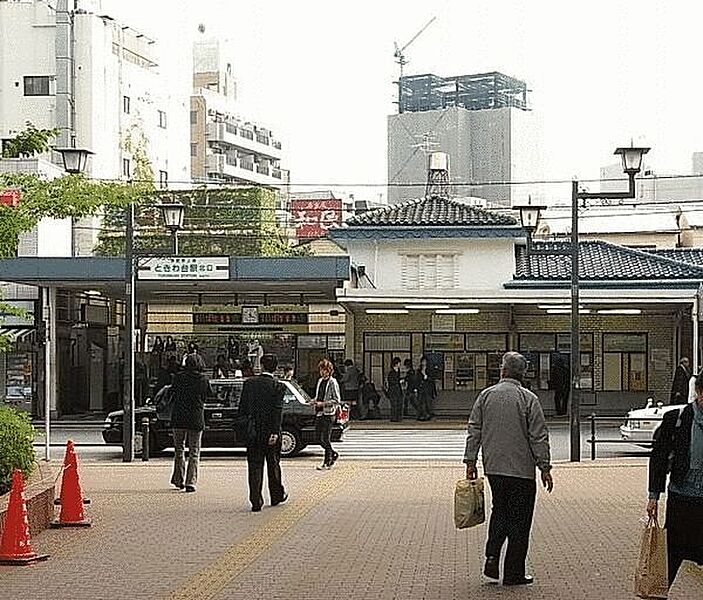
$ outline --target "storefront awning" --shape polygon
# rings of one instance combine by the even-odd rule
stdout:
[[[346,256],[302,256],[298,257],[218,257],[227,263],[219,277],[210,279],[185,276],[178,278],[143,276],[151,259],[139,256],[135,262],[139,275],[136,288],[138,302],[187,303],[226,302],[264,304],[334,302],[336,290],[350,279],[350,259]],[[124,259],[119,257],[84,257],[62,258],[25,257],[0,260],[0,281],[79,291],[93,290],[112,297],[122,296],[124,292]]]

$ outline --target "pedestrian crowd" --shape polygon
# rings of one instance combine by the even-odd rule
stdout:
[[[484,576],[500,580],[502,550],[507,544],[502,565],[502,584],[512,586],[532,584],[533,577],[525,571],[537,492],[536,471],[545,490],[551,493],[554,487],[548,430],[539,398],[522,384],[529,364],[523,355],[508,351],[502,358],[500,382],[483,390],[474,402],[468,421],[465,452],[466,480],[478,479],[478,458],[481,453],[484,474],[491,490],[492,504],[485,549]],[[651,521],[657,522],[660,495],[667,490],[666,521],[668,576],[665,586],[671,586],[684,559],[703,565],[703,371],[691,379],[687,359],[680,361],[671,400],[683,405],[667,412],[655,434],[649,469],[649,496],[645,511]],[[264,354],[261,358],[261,374],[247,378],[243,384],[236,426],[244,433],[247,444],[249,498],[252,512],[260,512],[265,502],[262,492],[265,466],[271,507],[288,501],[281,473],[281,432],[284,385],[274,377],[279,365],[276,355]],[[189,493],[196,490],[201,437],[204,426],[204,402],[210,392],[204,362],[194,347],[185,357],[172,385],[172,424],[175,449],[172,485]],[[319,470],[330,470],[339,458],[329,438],[339,407],[345,402],[360,404],[366,417],[375,400],[369,391],[364,401],[364,386],[369,383],[350,359],[345,362],[343,373],[335,375],[335,365],[327,358],[318,361],[318,379],[310,403],[315,412],[315,431],[325,454]],[[416,370],[408,358],[401,369],[401,358],[393,357],[383,388],[390,402],[390,420],[399,421],[412,406],[419,420],[432,419],[436,387],[425,356]],[[689,381],[692,381],[693,396],[688,403]],[[185,444],[189,447],[186,465]],[[290,369],[283,377],[293,377]]]

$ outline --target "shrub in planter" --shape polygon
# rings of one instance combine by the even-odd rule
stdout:
[[[17,468],[22,470],[26,478],[35,469],[35,454],[33,446],[34,436],[34,430],[27,413],[19,411],[9,407],[0,407],[0,495],[6,493],[10,488],[13,470]]]

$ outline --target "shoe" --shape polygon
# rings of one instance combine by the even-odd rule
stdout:
[[[329,466],[331,466],[337,461],[339,457],[339,453],[335,452],[334,451],[332,459]]]
[[[517,579],[513,579],[503,580],[503,585],[507,586],[524,585],[532,584],[535,579],[531,576],[527,576],[527,575]]]
[[[196,492],[196,488],[193,486],[185,486],[185,492],[189,493],[193,493]]]
[[[185,488],[184,484],[177,484],[173,482],[171,482],[171,486],[172,485],[177,489],[182,490]]]
[[[251,508],[251,512],[261,512],[262,508],[263,507],[258,506],[254,506]]]
[[[499,580],[499,561],[498,557],[490,556],[486,558],[484,569],[484,575],[492,579]]]
[[[284,493],[283,497],[280,500],[271,502],[271,506],[277,506],[277,505],[285,503],[288,499],[289,497],[288,493]]]
[[[316,467],[316,469],[320,471],[323,470],[329,470],[331,466],[326,463],[323,463],[323,464]]]

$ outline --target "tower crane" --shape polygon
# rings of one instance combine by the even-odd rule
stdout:
[[[403,113],[402,96],[402,81],[404,73],[404,66],[409,62],[405,56],[404,51],[428,28],[430,24],[436,20],[436,16],[434,16],[405,44],[401,48],[397,42],[393,42],[395,47],[394,56],[399,67],[398,94],[398,99],[399,113]]]

